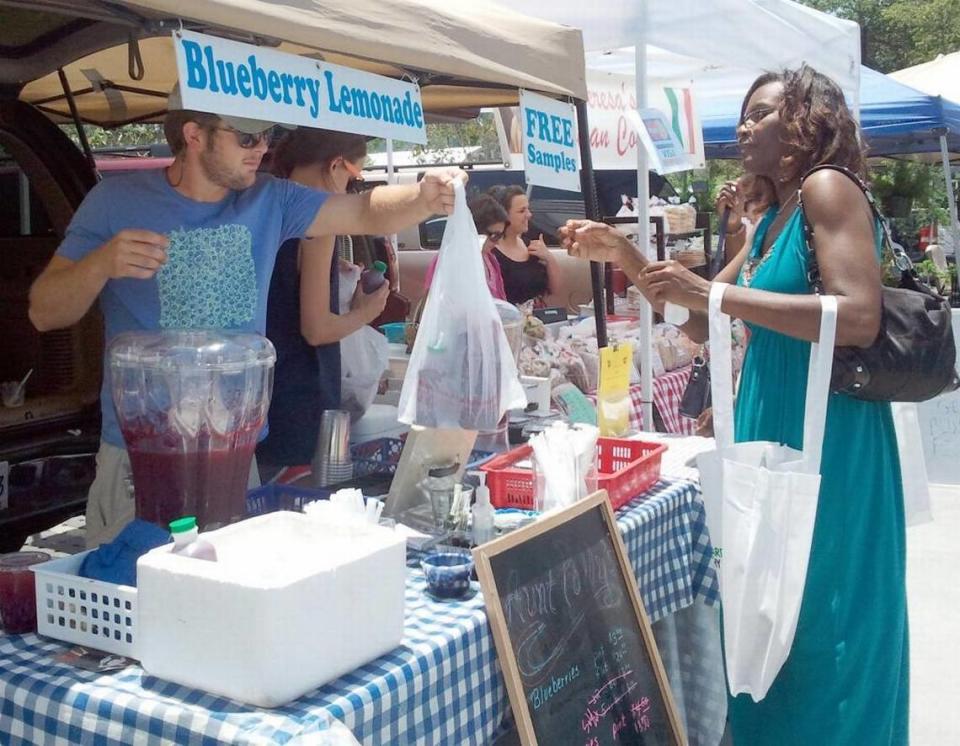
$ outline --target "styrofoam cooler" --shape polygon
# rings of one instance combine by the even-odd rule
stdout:
[[[278,707],[397,647],[403,636],[405,579],[405,541],[393,531],[379,526],[335,527],[298,513],[279,512],[253,518],[203,535],[217,549],[217,563],[172,554],[168,545],[151,551],[138,561],[139,639],[138,652],[145,671],[160,678],[262,707]]]

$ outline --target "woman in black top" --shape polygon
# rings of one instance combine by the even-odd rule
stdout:
[[[257,457],[262,479],[268,480],[284,466],[309,464],[313,456],[322,410],[339,408],[341,384],[339,341],[380,316],[390,291],[387,282],[372,294],[355,293],[349,313],[338,313],[339,268],[334,235],[286,242],[279,250],[269,291],[266,330],[277,351],[273,393],[268,417],[270,434],[258,445]],[[288,134],[278,145],[272,160],[274,174],[326,192],[344,193],[350,180],[359,177],[366,154],[366,139],[360,136],[302,127]]]
[[[520,186],[495,186],[488,193],[501,204],[509,218],[504,237],[493,251],[501,268],[507,300],[516,305],[535,298],[538,305],[565,305],[562,295],[562,287],[558,262],[542,240],[542,235],[527,245],[521,236],[529,230],[529,222],[532,216],[527,195]]]

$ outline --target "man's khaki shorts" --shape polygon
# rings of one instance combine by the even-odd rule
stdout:
[[[96,477],[89,490],[86,512],[86,544],[88,548],[94,548],[115,538],[120,532],[135,516],[135,505],[129,457],[125,449],[101,441],[96,460]],[[249,487],[258,487],[260,483],[255,458],[251,464]]]

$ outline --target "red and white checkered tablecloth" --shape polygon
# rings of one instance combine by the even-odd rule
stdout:
[[[654,378],[653,385],[653,401],[662,419],[668,433],[687,435],[695,435],[696,420],[681,416],[679,412],[679,407],[692,370],[692,366],[686,366]],[[631,426],[635,417],[638,423],[642,417],[642,397],[639,385],[631,388]]]
[[[686,366],[653,378],[653,402],[660,414],[667,432],[675,434],[688,435],[695,435],[696,420],[683,417],[679,414],[679,406],[693,366]],[[652,422],[648,428],[644,426],[642,412],[643,399],[640,384],[629,387],[631,402],[629,417],[629,427],[631,431],[653,430]],[[593,394],[589,397],[595,404],[597,395]]]

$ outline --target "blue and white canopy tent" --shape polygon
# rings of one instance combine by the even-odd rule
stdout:
[[[926,94],[867,67],[861,67],[860,82],[860,121],[871,156],[884,156],[941,153],[941,137],[946,137],[947,151],[954,158],[960,157],[960,105],[936,96]],[[738,158],[735,128],[739,118],[742,96],[712,96],[710,91],[700,89],[697,100],[703,126],[705,149],[708,158]]]
[[[960,104],[949,101],[940,96],[927,94],[867,67],[861,67],[860,82],[860,122],[871,157],[898,156],[940,158],[943,166],[949,206],[954,247],[958,245],[960,235],[950,161],[960,158]],[[703,126],[705,151],[708,158],[738,158],[735,129],[739,118],[742,96],[713,95],[708,90],[699,92],[698,102]]]

